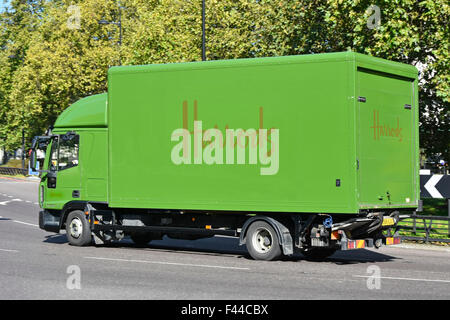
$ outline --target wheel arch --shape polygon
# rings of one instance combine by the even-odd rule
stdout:
[[[268,223],[275,231],[280,244],[284,255],[291,255],[294,253],[292,236],[288,228],[283,224],[279,221],[271,217],[267,216],[254,216],[247,220],[242,227],[240,234],[239,243],[241,245],[245,244],[247,232],[249,227],[253,222],[260,221],[264,221]]]
[[[89,203],[90,202],[85,201],[81,201],[77,200],[79,201],[71,201],[65,204],[61,212],[60,227],[59,225],[60,230],[65,229],[66,220],[69,213],[75,210],[80,210],[84,212],[88,207]]]

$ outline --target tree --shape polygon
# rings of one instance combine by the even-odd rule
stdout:
[[[144,64],[201,61],[201,0],[53,0],[13,0],[9,11],[0,14],[0,136],[7,136],[6,142],[9,148],[16,148],[20,143],[20,128],[26,128],[28,138],[45,130],[65,108],[81,97],[105,91],[108,67],[119,64],[119,57],[122,64]],[[245,58],[343,51],[349,50],[414,65],[420,69],[420,142],[427,155],[441,157],[450,162],[449,132],[450,128],[449,113],[449,6],[446,0],[276,0],[206,0],[206,38],[207,60]],[[123,36],[122,46],[118,45],[118,28],[115,24],[99,25],[98,20],[118,21],[119,6],[122,18]],[[79,23],[73,28],[74,17],[79,13]]]
[[[26,35],[27,43],[22,62],[11,75],[11,88],[6,100],[8,107],[4,113],[5,123],[1,128],[8,138],[6,144],[10,148],[17,147],[21,141],[20,128],[25,127],[29,137],[40,134],[55,121],[57,116],[72,103],[84,96],[106,91],[106,76],[108,68],[118,62],[118,48],[110,45],[109,31],[98,24],[98,20],[102,18],[111,19],[111,15],[116,7],[114,0],[109,2],[89,0],[78,3],[81,20],[79,26],[74,26],[70,23],[73,12],[67,10],[73,1],[58,1],[45,3],[38,17],[39,23]],[[27,29],[25,25],[20,24],[14,25],[20,31]],[[13,39],[14,44],[18,41]]]
[[[22,67],[31,40],[28,35],[32,33],[36,30],[43,6],[43,0],[12,0],[10,3],[10,9],[0,13],[0,63],[1,67],[0,72],[0,137],[1,135],[0,143],[8,145],[13,139],[19,145],[19,140],[17,137],[21,136],[21,130],[28,128],[21,115],[12,118],[8,115],[12,109],[10,102],[10,95],[14,87],[13,82],[14,74]]]

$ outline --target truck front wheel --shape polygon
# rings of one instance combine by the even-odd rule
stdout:
[[[68,241],[71,245],[80,246],[84,246],[90,244],[92,241],[92,236],[89,224],[83,212],[79,210],[74,211],[70,212],[67,218],[66,223],[66,233]]]
[[[274,260],[280,257],[282,253],[279,241],[276,232],[271,225],[264,221],[254,221],[249,227],[246,236],[246,243],[247,249],[251,257],[256,260],[265,260],[267,261]]]

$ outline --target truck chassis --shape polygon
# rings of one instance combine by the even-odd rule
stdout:
[[[169,238],[192,240],[220,235],[238,237],[240,246],[245,244],[251,257],[257,260],[275,260],[283,256],[289,256],[299,252],[312,260],[322,260],[339,250],[348,250],[372,247],[378,248],[383,245],[399,244],[401,240],[397,233],[397,225],[401,218],[398,211],[384,212],[365,211],[351,217],[347,214],[338,215],[298,213],[299,214],[248,213],[213,212],[170,210],[109,208],[106,203],[93,203],[81,201],[71,201],[61,210],[42,210],[39,215],[39,225],[41,229],[58,233],[65,228],[69,244],[79,246],[103,244],[121,240],[128,236],[138,245],[145,245],[154,240],[162,239],[165,234]]]

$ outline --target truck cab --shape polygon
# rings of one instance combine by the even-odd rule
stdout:
[[[39,187],[39,203],[41,207],[46,209],[49,217],[58,216],[69,207],[88,200],[94,202],[107,203],[107,124],[106,119],[107,93],[87,97],[78,101],[65,110],[58,118],[53,127],[46,136],[36,137],[33,144],[35,148],[45,149],[45,158],[41,160],[41,181]],[[49,228],[54,231],[56,226]]]

